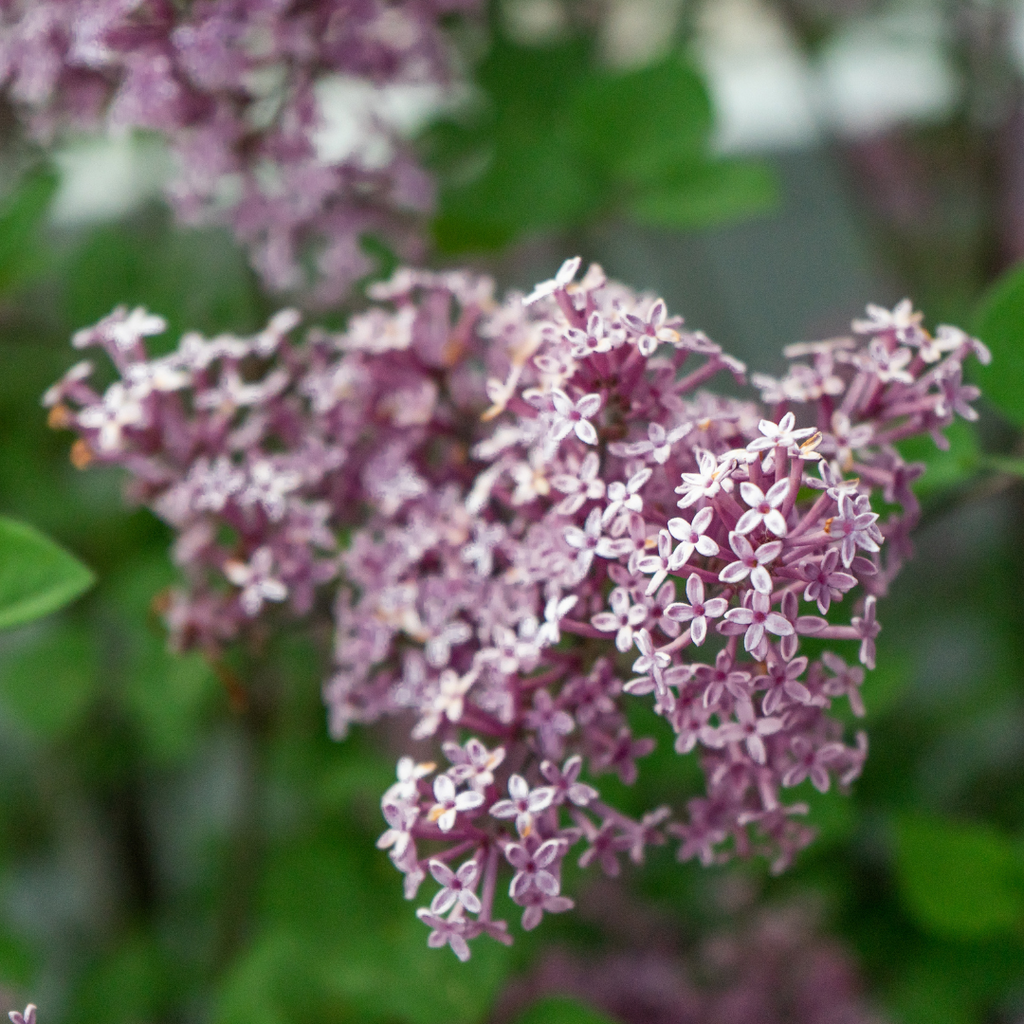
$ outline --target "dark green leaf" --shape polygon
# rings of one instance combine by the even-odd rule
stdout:
[[[441,213],[434,225],[434,237],[443,251],[495,248],[507,244],[519,235],[535,230],[566,228],[583,221],[598,207],[601,197],[594,181],[586,176],[564,149],[544,139],[505,139],[497,145],[486,171],[469,186],[442,192]]]
[[[589,41],[580,37],[565,42],[547,46],[520,46],[498,35],[477,71],[477,82],[495,109],[494,128],[506,115],[506,111],[513,111],[517,120],[527,121],[526,114],[536,121],[550,116],[553,109],[562,103],[569,83],[578,81],[589,72],[594,62]]]
[[[695,227],[763,211],[775,199],[775,179],[764,166],[735,162],[707,165],[712,118],[708,93],[695,69],[676,56],[636,71],[614,73],[599,67],[584,40],[544,48],[522,48],[498,39],[477,72],[482,97],[475,104],[434,124],[423,136],[424,149],[441,182],[441,198],[433,236],[445,252],[500,247],[527,233],[575,228],[626,208],[640,221],[674,227]]]
[[[813,824],[816,834],[815,844],[812,848],[815,854],[825,853],[832,848],[844,843],[854,832],[857,826],[856,811],[848,792],[844,792],[834,787],[825,793],[821,793],[815,789],[809,780],[805,780],[798,788],[793,791],[793,796],[808,805],[810,809],[807,820]]]
[[[0,629],[24,623],[56,610],[80,595],[94,583],[94,575],[73,556],[30,526],[5,518],[0,518]]]
[[[669,167],[701,156],[706,150],[712,124],[711,104],[705,86],[694,69],[675,57],[626,74],[594,73],[582,77],[567,99],[562,130],[571,147],[593,167],[622,181],[647,181],[663,174]]]
[[[612,1024],[611,1018],[576,1000],[564,997],[551,997],[535,1004],[516,1020],[516,1024]]]
[[[628,204],[627,214],[638,223],[652,227],[693,230],[769,212],[779,201],[779,183],[773,170],[766,164],[742,161],[722,161],[679,167],[675,172],[637,194]]]
[[[434,125],[424,136],[424,148],[442,183],[438,217],[433,228],[436,242],[443,251],[497,248],[530,231],[565,228],[581,222],[593,213],[601,199],[600,189],[567,144],[559,119],[560,103],[566,82],[585,74],[589,61],[588,47],[581,41],[547,48],[521,48],[498,38],[476,73],[484,99],[474,106]]]
[[[922,928],[937,935],[961,938],[979,938],[1024,926],[1024,859],[1014,844],[987,826],[926,817],[907,817],[897,824],[898,875],[904,903]]]
[[[972,370],[972,375],[982,388],[986,398],[1014,423],[1024,426],[1024,263],[1012,269],[993,286],[980,305],[977,322],[977,334],[992,351],[992,362],[987,366],[975,365]]]

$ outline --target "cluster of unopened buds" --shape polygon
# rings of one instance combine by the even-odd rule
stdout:
[[[78,432],[73,458],[126,466],[133,495],[177,529],[174,554],[189,583],[165,602],[173,642],[215,652],[241,634],[318,612],[334,615],[334,668],[323,689],[333,736],[388,714],[408,717],[412,740],[437,743],[435,764],[404,757],[381,806],[388,826],[381,839],[413,900],[429,873],[440,888],[419,912],[434,946],[448,945],[462,959],[480,934],[511,942],[496,907],[506,886],[527,930],[573,903],[562,891],[562,865],[569,854],[612,875],[671,836],[683,861],[764,854],[780,871],[812,837],[805,804],[786,795],[806,780],[821,792],[856,779],[868,751],[863,731],[849,739],[831,710],[838,699],[863,715],[859,687],[875,660],[876,606],[905,557],[920,508],[909,486],[924,467],[903,462],[897,444],[923,431],[936,438],[957,414],[973,420],[976,389],[962,382],[962,359],[989,356],[980,342],[949,326],[929,334],[908,302],[854,322],[852,336],[789,348],[790,368],[780,380],[754,376],[761,403],[718,396],[703,388],[720,371],[744,382],[745,367],[667,311],[663,301],[608,281],[595,265],[578,281],[578,258],[530,293],[495,301],[491,281],[460,273],[402,272],[370,293],[377,303],[334,335],[316,330],[294,343],[297,315],[285,311],[252,338],[186,336],[171,354],[150,360],[143,339],[164,329],[158,317],[122,310],[75,337],[76,347],[104,347],[121,377],[102,392],[90,386],[91,365],[78,364],[46,395],[53,423]],[[627,709],[637,699],[651,702],[678,754],[698,753],[707,793],[633,819],[601,797],[599,776],[612,771],[629,785],[656,739],[633,734]]]
[[[319,3],[269,3],[264,0],[213,0],[184,4],[163,0],[4,0],[0,5],[0,97],[22,116],[33,135],[45,143],[70,130],[149,130],[165,137],[177,164],[168,197],[186,223],[201,220],[228,224],[250,251],[252,262],[271,290],[304,288],[318,302],[333,303],[346,296],[354,282],[374,269],[361,238],[372,234],[408,258],[420,255],[423,216],[433,203],[433,184],[390,115],[385,88],[431,93],[435,103],[450,82],[453,63],[442,24],[445,16],[479,10],[478,0],[329,0]],[[350,91],[347,107],[356,122],[346,130],[356,139],[332,140],[328,98],[339,87]]]

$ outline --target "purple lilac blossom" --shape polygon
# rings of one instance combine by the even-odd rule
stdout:
[[[491,281],[461,273],[402,271],[372,292],[378,303],[335,335],[316,330],[297,341],[297,316],[286,310],[253,338],[185,336],[172,354],[148,360],[143,339],[163,328],[157,317],[123,309],[75,336],[77,348],[103,347],[121,376],[101,394],[80,363],[44,396],[53,423],[78,432],[72,458],[126,466],[132,494],[177,529],[174,553],[188,582],[165,603],[173,643],[214,655],[232,638],[315,614],[317,593],[333,596],[334,669],[323,690],[332,736],[387,715],[405,715],[413,739],[433,741],[441,768],[404,758],[381,804],[387,829],[380,838],[413,900],[429,873],[443,887],[419,910],[435,946],[448,945],[463,959],[479,935],[511,942],[506,923],[493,918],[499,881],[521,909],[524,929],[573,905],[561,889],[564,858],[615,875],[624,854],[639,863],[646,847],[676,837],[679,857],[709,864],[758,853],[781,871],[813,837],[804,803],[787,794],[796,785],[845,788],[861,772],[868,748],[864,732],[849,736],[831,709],[842,698],[860,715],[862,672],[831,650],[812,660],[798,651],[808,635],[874,667],[877,601],[900,568],[905,536],[920,514],[895,442],[919,433],[939,434],[958,410],[947,391],[967,354],[988,355],[966,334],[937,358],[918,317],[897,310],[895,327],[877,312],[849,340],[799,348],[813,364],[795,363],[782,383],[766,383],[773,407],[716,396],[703,389],[720,370],[744,380],[743,366],[663,312],[656,299],[607,280],[595,266],[577,283],[574,259],[526,300],[514,293],[498,304]],[[631,732],[625,706],[649,698],[681,755],[697,751],[708,792],[634,820],[602,797],[597,777],[612,771],[630,785],[656,739]],[[578,346],[574,332],[599,330],[602,346]],[[841,421],[847,445],[831,432]]]
[[[840,943],[820,931],[814,910],[796,903],[746,913],[706,932],[695,948],[678,951],[679,942],[652,913],[631,935],[642,952],[626,948],[585,955],[565,947],[548,947],[530,971],[513,980],[499,997],[492,1018],[496,1024],[508,1024],[523,1017],[529,1005],[547,996],[571,996],[625,1024],[880,1024],[884,1021],[865,997],[855,961]],[[610,884],[600,888],[605,907],[588,906],[592,918],[622,932],[622,919],[636,920],[638,910],[632,900],[627,908],[625,894],[614,892]]]
[[[358,120],[366,143],[341,157],[325,145],[322,87],[335,81],[370,87],[444,87],[451,79],[452,62],[440,24],[444,15],[477,10],[479,0],[322,0],[316,3],[290,4],[259,0],[208,0],[182,5],[163,0],[3,0],[0,4],[0,91],[22,115],[34,137],[45,143],[70,130],[152,130],[166,137],[177,164],[168,197],[181,220],[225,222],[248,249],[254,266],[270,289],[307,291],[315,302],[334,303],[373,268],[359,241],[366,233],[382,237],[407,259],[419,254],[423,217],[433,202],[433,184],[397,131],[369,109]]]

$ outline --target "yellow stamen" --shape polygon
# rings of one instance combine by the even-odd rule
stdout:
[[[73,443],[70,453],[70,461],[75,468],[81,470],[86,468],[94,459],[93,453],[84,439],[80,438]]]
[[[71,414],[67,407],[62,404],[56,404],[50,411],[47,417],[47,425],[52,429],[63,429],[68,427],[71,422]]]
[[[462,340],[454,336],[449,336],[442,347],[441,354],[441,360],[443,365],[449,368],[454,366],[460,359],[465,349],[465,345]]]
[[[821,441],[823,436],[820,432],[816,432],[799,446],[801,453],[808,453],[814,450]]]

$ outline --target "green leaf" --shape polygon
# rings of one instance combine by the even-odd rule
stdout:
[[[0,292],[7,291],[15,284],[23,280],[29,271],[33,269],[37,261],[33,243],[33,236],[43,220],[59,185],[59,177],[51,166],[41,166],[27,174],[4,208],[0,212]]]
[[[675,56],[653,65],[627,73],[593,73],[583,77],[569,95],[565,107],[563,132],[571,147],[596,167],[622,181],[647,181],[682,161],[688,162],[706,152],[712,125],[712,110],[707,90],[695,70]]]
[[[453,1021],[484,1020],[507,973],[511,951],[484,936],[472,944],[472,958],[462,964],[449,949],[432,949],[427,946],[428,929],[415,917],[413,908],[407,903],[398,912],[399,919],[363,929],[357,940],[338,948],[332,957],[324,957],[326,990],[358,1011],[356,1020],[404,1021],[410,1024],[449,1024]]]
[[[995,933],[1017,930],[1024,926],[1024,858],[1011,841],[986,826],[925,817],[907,817],[897,824],[897,865],[901,895],[906,906],[920,926],[927,931],[943,937],[980,939]]]
[[[776,174],[766,163],[743,161],[720,161],[679,167],[672,173],[636,195],[627,206],[627,215],[640,224],[651,227],[693,230],[768,212],[779,202],[780,188]]]
[[[807,820],[812,823],[817,835],[812,850],[814,855],[829,855],[829,851],[847,842],[857,828],[857,811],[848,794],[834,787],[824,794],[816,790],[808,778],[793,791],[793,796],[810,807]]]
[[[586,176],[565,150],[547,139],[533,139],[510,134],[503,137],[496,145],[485,172],[470,185],[442,191],[441,213],[434,225],[434,237],[442,251],[497,248],[530,231],[571,227],[588,219],[599,205],[601,197],[594,181]]]
[[[501,247],[523,234],[575,228],[626,209],[639,221],[674,227],[703,226],[765,210],[778,192],[773,174],[765,166],[741,162],[708,163],[712,115],[708,92],[695,68],[675,56],[635,71],[613,73],[597,65],[587,41],[578,39],[558,46],[522,48],[498,38],[478,70],[479,99],[474,106],[444,116],[424,133],[422,140],[428,162],[441,182],[439,212],[432,229],[439,248],[447,252]]]
[[[590,45],[579,39],[552,47],[520,47],[498,37],[475,72],[481,98],[474,106],[445,116],[427,129],[421,140],[425,158],[440,179],[440,203],[433,233],[440,248],[449,252],[502,246],[521,234],[536,230],[568,227],[590,217],[600,199],[599,189],[567,144],[560,126],[560,105],[566,82],[585,76],[590,62]]]
[[[478,67],[476,80],[495,111],[493,126],[495,132],[502,120],[540,120],[551,115],[552,110],[563,101],[568,83],[577,81],[590,72],[593,62],[592,45],[587,39],[580,37],[548,46],[521,46],[500,35],[494,39],[485,59]],[[510,110],[514,116],[508,119]]]
[[[73,556],[30,526],[5,518],[0,518],[0,629],[19,625],[54,611],[78,597],[94,583],[94,574]]]
[[[1000,412],[1017,425],[1024,425],[1024,264],[1019,264],[1000,279],[982,300],[979,307],[976,331],[979,337],[992,351],[992,362],[986,366],[977,365],[972,368],[972,375],[981,387],[985,396]]]
[[[516,1024],[613,1024],[611,1018],[576,1000],[565,997],[550,997],[535,1004],[516,1020]]]

